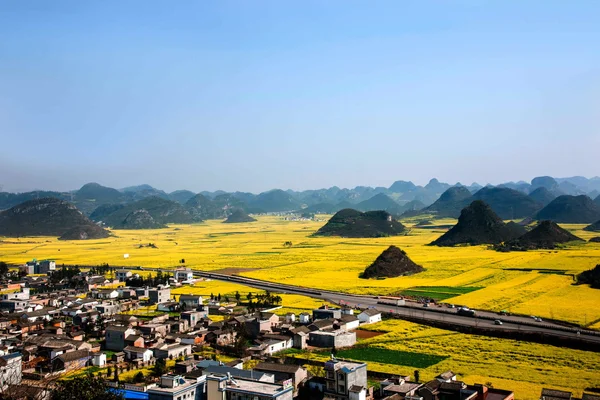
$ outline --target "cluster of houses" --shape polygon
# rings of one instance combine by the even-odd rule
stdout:
[[[21,281],[3,284],[0,293],[0,388],[2,394],[10,388],[21,387],[34,388],[38,400],[49,397],[48,387],[41,383],[70,371],[91,367],[138,368],[153,366],[159,360],[173,360],[174,366],[171,372],[154,380],[136,384],[111,381],[106,383],[123,392],[126,399],[171,400],[253,400],[306,398],[311,399],[365,400],[369,399],[448,400],[513,400],[513,392],[460,382],[453,373],[447,372],[428,382],[416,382],[407,377],[388,375],[376,390],[368,384],[367,364],[334,358],[317,366],[322,373],[311,374],[293,358],[278,357],[277,353],[290,349],[320,348],[327,352],[352,346],[357,342],[355,330],[362,325],[381,321],[381,312],[368,308],[357,314],[354,309],[323,306],[309,313],[278,315],[268,310],[251,313],[234,313],[235,304],[222,304],[216,298],[206,302],[198,295],[180,295],[175,301],[169,284],[152,287],[106,287],[117,282],[127,282],[135,273],[130,270],[117,270],[114,279],[82,273],[69,278],[70,282],[52,283],[52,291],[35,289],[50,285],[48,278],[56,269],[54,262],[34,262],[23,267],[32,268],[34,276],[25,276]],[[199,357],[209,347],[221,352],[232,352],[241,358],[227,364]],[[180,284],[194,280],[191,271],[181,267],[176,270],[170,283]],[[156,306],[157,312],[145,318],[133,316],[130,311],[148,305]],[[254,360],[252,369],[244,368],[245,361]],[[220,322],[210,319],[213,314],[221,314]],[[545,397],[545,400],[574,400],[570,399]],[[12,398],[33,398],[30,394]]]

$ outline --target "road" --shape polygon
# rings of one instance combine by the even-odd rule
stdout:
[[[379,305],[376,296],[365,296],[308,288],[253,279],[231,275],[226,275],[208,272],[194,271],[196,276],[218,280],[228,281],[259,289],[282,293],[303,295],[314,298],[326,300],[334,303],[363,309],[372,308],[404,318],[412,320],[421,320],[425,322],[437,322],[460,327],[468,327],[483,328],[500,332],[510,332],[535,333],[562,339],[567,339],[600,345],[600,332],[580,329],[547,321],[537,322],[532,317],[516,316],[502,316],[496,313],[487,311],[477,311],[477,318],[459,315],[456,309],[431,304],[429,308],[420,303],[407,301],[405,306]],[[495,325],[494,320],[501,320],[503,325]]]

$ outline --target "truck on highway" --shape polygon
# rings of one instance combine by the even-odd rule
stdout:
[[[404,298],[399,297],[385,296],[378,296],[377,298],[377,302],[378,304],[382,304],[398,306],[404,306],[405,302]]]

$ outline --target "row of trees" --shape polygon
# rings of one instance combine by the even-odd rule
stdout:
[[[170,277],[170,273],[163,273],[162,271],[158,271],[155,277],[151,273],[146,277],[139,277],[131,278],[127,279],[126,283],[128,286],[135,287],[152,286],[156,286],[160,284],[168,284]]]

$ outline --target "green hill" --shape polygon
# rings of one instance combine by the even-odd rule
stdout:
[[[170,200],[175,201],[181,204],[185,204],[188,200],[195,196],[195,193],[192,192],[187,190],[178,190],[168,194]]]
[[[490,207],[484,201],[477,200],[472,202],[469,206],[463,209],[456,225],[431,244],[432,245],[447,247],[463,244],[475,245],[488,244],[496,244],[516,238],[522,233],[521,228],[517,231],[514,226],[507,226]]]
[[[99,204],[102,203],[115,203],[125,201],[128,197],[116,189],[103,186],[97,183],[89,183],[82,186],[75,194],[75,200],[78,201],[92,200]]]
[[[106,225],[118,229],[145,229],[157,227],[161,227],[169,223],[188,223],[199,222],[201,219],[195,216],[181,204],[158,197],[148,197],[141,200],[121,206],[115,206],[112,212],[106,212],[109,211],[108,206],[100,210],[96,210],[93,214],[96,221],[101,221]]]
[[[396,215],[400,215],[404,211],[400,205],[385,194],[380,193],[368,199],[357,204],[356,204],[355,208],[361,211],[368,211],[383,210],[391,214]]]
[[[299,209],[302,203],[285,191],[278,189],[277,189],[261,193],[254,198],[249,205],[252,208],[262,210],[265,212],[276,212],[291,211]]]
[[[527,195],[519,191],[510,188],[492,187],[484,187],[473,195],[473,200],[481,200],[488,204],[495,213],[501,218],[505,220],[523,218],[535,215],[543,206]]]
[[[559,244],[575,241],[582,241],[584,240],[572,234],[559,226],[555,222],[549,221],[541,221],[535,228],[521,236],[498,246],[497,249],[502,251],[513,250],[517,250],[521,251],[525,250],[542,249],[554,249],[558,243]]]
[[[536,219],[541,220],[551,220],[560,223],[593,223],[600,219],[600,206],[596,205],[592,199],[584,195],[575,196],[567,195],[563,195],[558,197],[537,213]]]
[[[461,210],[468,204],[472,196],[470,191],[465,186],[455,186],[448,189],[431,205],[423,209],[423,213],[433,213],[440,217],[448,217],[455,218],[460,215]]]
[[[544,206],[544,207],[551,202],[558,196],[556,195],[545,187],[539,187],[529,194],[529,195],[533,200],[540,204]]]
[[[600,232],[600,220],[597,221],[591,224],[584,228],[585,231]]]
[[[224,222],[225,223],[242,223],[253,222],[257,220],[246,214],[243,210],[237,209],[238,210],[234,210]]]
[[[37,200],[30,200],[20,204],[0,213],[0,236],[18,237],[23,236],[61,236],[66,233],[71,233],[77,229],[84,232],[88,232],[88,239],[99,238],[108,236],[108,232],[102,229],[96,229],[97,227],[92,221],[85,216],[72,204],[62,200],[53,198],[44,198]]]
[[[414,263],[404,251],[395,246],[391,245],[379,255],[375,261],[365,269],[361,277],[366,279],[371,278],[377,278],[394,277],[410,275],[424,271],[423,267]]]
[[[384,211],[376,211],[362,212],[352,209],[345,209],[338,212],[322,227],[313,235],[318,236],[336,236],[354,238],[363,238],[378,237],[395,236],[403,234],[406,229],[401,223],[393,219],[392,215]]]

